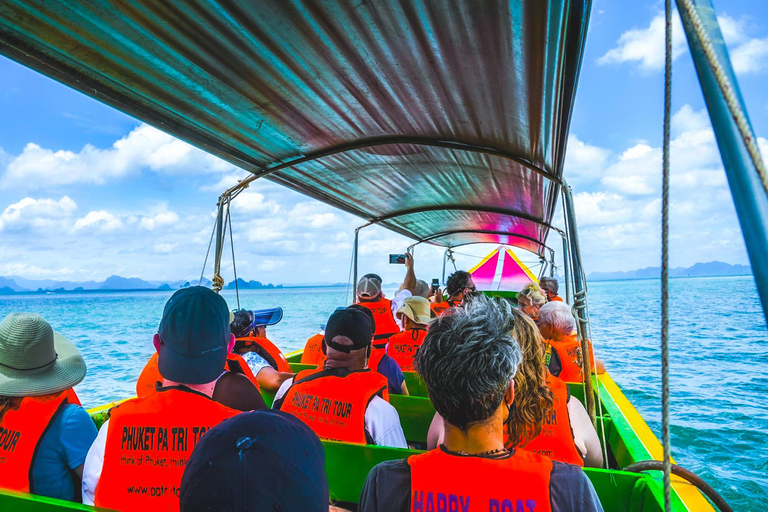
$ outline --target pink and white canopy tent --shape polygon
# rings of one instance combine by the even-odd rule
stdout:
[[[474,267],[469,271],[478,290],[489,291],[518,291],[531,282],[538,283],[538,279],[520,259],[507,246],[500,246],[484,258]]]

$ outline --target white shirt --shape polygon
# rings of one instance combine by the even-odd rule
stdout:
[[[88,451],[83,467],[82,484],[82,500],[85,505],[94,505],[94,501],[96,488],[101,476],[108,430],[109,420],[107,420],[102,426],[96,438]]]
[[[368,405],[365,412],[365,429],[373,441],[375,445],[399,448],[408,448],[407,444],[397,411],[390,403],[378,396],[375,396]],[[284,396],[293,383],[293,377],[283,382],[275,396],[275,402]]]
[[[397,292],[391,300],[391,306],[392,314],[398,326],[399,326],[402,331],[404,328],[402,321],[395,313],[402,307],[406,300],[408,298],[412,297],[412,293],[408,289],[404,289]]]

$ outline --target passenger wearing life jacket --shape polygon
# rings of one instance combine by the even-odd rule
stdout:
[[[82,407],[72,388],[86,377],[86,367],[82,357],[73,344],[56,331],[39,315],[28,313],[10,313],[0,324],[0,488],[80,502],[80,485],[86,454],[97,434],[93,421]]]
[[[538,325],[545,342],[545,356],[550,373],[566,382],[582,382],[584,378],[582,362],[583,358],[581,343],[576,334],[576,323],[569,306],[563,302],[550,302],[540,308]],[[588,340],[590,368],[593,372],[600,374],[605,372],[604,364],[598,359],[593,365],[594,354],[591,344]]]
[[[266,337],[266,327],[278,323],[282,318],[282,308],[255,311],[239,310],[234,312],[234,318],[231,324],[231,331],[236,337],[234,352],[243,358],[258,382],[261,388],[273,392],[277,391],[284,381],[296,375],[291,371],[290,366],[282,352]]]
[[[529,317],[518,310],[513,310],[515,321],[513,335],[520,345],[524,358],[515,378],[516,399],[510,412],[507,446],[515,446],[547,456],[551,459],[583,466],[602,467],[602,451],[597,433],[583,405],[569,393],[567,385],[548,371],[544,359],[544,344],[539,330]]]
[[[305,370],[285,382],[276,394],[273,407],[292,414],[305,422],[322,439],[355,443],[406,448],[407,445],[397,412],[388,402],[387,380],[384,376],[367,368],[367,361],[370,354],[372,327],[369,318],[363,311],[351,307],[335,311],[327,322],[324,341],[326,357],[323,367],[313,370]]]
[[[304,348],[300,362],[302,364],[310,364],[319,365],[325,358],[322,347],[322,342],[324,335],[324,330],[310,337],[307,341]]]
[[[121,403],[110,411],[110,418],[102,427],[87,456],[83,474],[83,503],[119,510],[179,510],[179,489],[184,468],[192,451],[203,435],[214,426],[239,412],[214,401],[211,397],[227,357],[235,342],[229,327],[229,312],[225,299],[206,287],[194,286],[176,291],[166,304],[158,331],[153,341],[158,354],[158,368],[164,380],[155,393]]]
[[[372,342],[370,355],[368,359],[367,367],[377,372],[386,377],[388,384],[388,391],[390,394],[403,395],[409,395],[403,372],[398,363],[388,354],[389,348],[389,343],[382,345],[377,345],[374,334],[372,334],[373,341]],[[364,313],[367,317],[372,327],[372,333],[375,333],[375,321],[372,312],[367,308],[359,304],[353,304],[349,308],[356,309]]]
[[[472,278],[471,274],[465,271],[456,271],[449,276],[446,282],[446,292],[448,296],[446,302],[450,308],[461,307],[473,297],[477,292],[475,285]]]
[[[549,302],[563,302],[562,298],[558,296],[558,288],[559,288],[557,279],[553,277],[542,277],[540,280],[540,286],[542,291]]]
[[[535,283],[529,283],[517,294],[518,306],[520,310],[531,318],[534,322],[538,324],[539,318],[539,310],[543,305],[547,303],[547,299],[539,285]]]
[[[554,460],[582,466],[602,467],[601,446],[596,432],[582,404],[570,395],[566,384],[549,373],[544,362],[543,340],[537,327],[527,315],[513,308],[511,312],[515,322],[511,333],[521,347],[523,359],[515,378],[515,401],[510,409],[509,419],[505,425],[505,445],[509,448],[517,447],[544,455]],[[442,442],[444,434],[443,419],[436,415],[429,430],[427,442],[428,449],[433,449]]]
[[[422,344],[427,332],[428,325],[431,320],[430,309],[430,302],[424,297],[411,297],[405,301],[404,305],[397,311],[397,315],[401,318],[405,327],[405,331],[395,335],[389,339],[388,355],[393,358],[403,371],[413,371],[413,359],[418,349]]]
[[[554,461],[544,456],[504,446],[504,425],[515,398],[514,377],[522,358],[520,347],[511,334],[514,318],[507,303],[478,297],[465,306],[432,322],[426,338],[415,358],[416,368],[427,386],[432,404],[445,421],[445,439],[437,449],[402,460],[387,461],[374,467],[369,474],[361,494],[359,511],[378,510],[393,512],[428,510],[459,510],[472,512],[502,510],[534,510],[538,512],[561,510],[598,511],[602,509],[591,483],[578,466]]]
[[[374,316],[376,327],[374,343],[374,348],[384,345],[389,337],[402,331],[403,326],[394,314],[401,307],[405,300],[419,290],[428,291],[426,283],[417,281],[414,270],[414,260],[412,254],[406,253],[404,262],[406,273],[403,282],[392,300],[385,298],[382,289],[382,278],[376,274],[366,274],[358,281],[356,289],[356,303],[362,305],[371,310]]]
[[[260,392],[258,381],[253,374],[245,360],[236,353],[228,353],[225,365],[220,376],[217,380],[212,397],[216,401],[228,407],[241,411],[248,411],[261,409],[267,407]],[[158,385],[162,385],[163,378],[160,374],[158,366],[158,355],[156,351],[145,366],[137,381],[136,388],[137,397],[141,398],[156,391]]]

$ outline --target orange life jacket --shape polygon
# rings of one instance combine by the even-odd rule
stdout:
[[[381,340],[386,339],[395,334],[402,332],[394,318],[391,307],[391,300],[384,298],[377,301],[361,302],[358,304],[365,307],[371,311],[374,317],[375,327],[374,340]]]
[[[423,342],[427,333],[426,329],[415,328],[395,335],[390,338],[388,343],[389,345],[388,353],[398,364],[402,371],[413,371],[413,359],[416,352]]]
[[[225,366],[228,371],[241,374],[248,378],[258,390],[261,390],[256,377],[245,360],[241,355],[234,353],[228,354]]]
[[[254,337],[250,336],[248,337],[238,338],[238,340],[246,342],[246,346],[252,346],[256,348],[257,353],[267,361],[273,369],[279,372],[292,372],[291,368],[287,360],[280,350],[268,339],[263,337]]]
[[[303,364],[311,364],[320,365],[325,358],[322,348],[322,342],[324,338],[324,334],[316,334],[307,340],[300,362]]]
[[[580,342],[575,334],[559,341],[551,340],[545,340],[554,350],[556,350],[562,365],[562,371],[557,377],[566,382],[583,382],[584,378],[582,367],[582,362],[583,356]],[[592,349],[591,344],[588,340],[588,345],[590,349],[590,368],[592,368]]]
[[[553,466],[551,460],[540,455],[516,449],[509,458],[499,459],[451,455],[438,448],[426,453],[408,457],[411,474],[411,512],[422,512],[438,510],[470,512],[507,511],[529,511],[544,512],[551,511],[550,498],[550,478]]]
[[[451,307],[449,303],[444,301],[445,302],[434,302],[430,303],[430,309],[436,316],[440,316],[443,312],[447,310]]]
[[[285,394],[276,404],[276,408],[294,415],[306,423],[321,439],[361,444],[372,443],[365,429],[365,412],[370,402],[376,395],[388,400],[388,386],[386,378],[378,373],[369,369],[356,371],[340,368],[323,370],[304,370],[297,374],[292,385]]]
[[[162,382],[163,378],[159,371],[158,364],[158,355],[156,351],[147,363],[141,373],[137,381],[136,388],[137,397],[142,398],[154,392],[156,388],[156,382]],[[243,358],[237,354],[230,353],[227,357],[224,370],[232,371],[236,373],[241,373],[247,377],[260,390],[257,380]]]
[[[547,415],[540,434],[521,447],[525,450],[537,453],[558,461],[577,465],[583,467],[584,460],[575,444],[567,404],[569,397],[568,389],[565,382],[547,372],[547,384],[553,395],[553,408]]]
[[[23,492],[35,493],[32,476],[33,463],[39,446],[48,428],[66,405],[71,403],[81,405],[72,388],[58,393],[23,398],[17,409],[6,411],[0,423],[0,488]]]
[[[552,297],[550,297],[549,301],[551,302],[555,302],[555,301],[559,302],[563,302],[563,299],[560,297],[556,295]]]
[[[181,480],[188,458],[204,433],[224,420],[240,412],[217,403],[207,396],[184,387],[180,386],[159,389],[145,397],[129,400],[111,410],[101,475],[95,494],[95,505],[118,510],[179,510],[179,496]]]
[[[387,343],[378,347],[376,345],[372,345],[370,358],[369,356],[367,367],[372,370],[377,372],[379,364],[384,356],[387,355]]]

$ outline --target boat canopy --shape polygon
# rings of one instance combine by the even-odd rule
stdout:
[[[448,247],[475,242],[495,243],[519,247],[542,255],[560,190],[568,129],[584,46],[590,0],[321,1],[147,0],[134,2],[50,0],[5,0],[0,3],[0,53],[253,173],[417,240]]]

